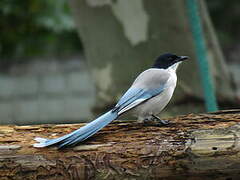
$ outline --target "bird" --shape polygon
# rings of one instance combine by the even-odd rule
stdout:
[[[92,136],[110,123],[121,115],[126,113],[130,113],[138,118],[138,120],[144,123],[153,121],[158,122],[158,125],[167,125],[169,122],[165,120],[161,120],[158,115],[166,106],[169,102],[174,92],[177,82],[177,78],[176,71],[180,63],[189,58],[188,56],[178,56],[174,54],[170,53],[164,53],[157,58],[151,67],[139,74],[130,87],[124,94],[112,109],[107,112],[91,122],[80,128],[70,133],[58,138],[52,139],[48,139],[37,137],[35,139],[38,143],[33,144],[33,146],[38,148],[52,146],[56,146],[60,149],[74,146]]]

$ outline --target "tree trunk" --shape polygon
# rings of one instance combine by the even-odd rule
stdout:
[[[107,106],[115,103],[119,98],[128,88],[138,74],[142,71],[151,66],[156,57],[165,52],[172,52],[181,55],[187,55],[191,57],[191,60],[183,64],[179,71],[179,82],[172,102],[178,103],[178,105],[169,107],[167,112],[173,112],[177,111],[182,113],[203,111],[204,107],[203,102],[196,104],[194,109],[192,109],[193,104],[183,108],[179,105],[186,101],[190,98],[203,100],[202,91],[194,49],[194,44],[187,15],[185,1],[173,0],[150,1],[146,0],[118,0],[114,1],[108,0],[70,0],[70,3],[80,37],[83,43],[85,52],[97,89],[97,106],[100,107],[100,113]],[[210,59],[211,69],[214,79],[217,93],[220,100],[227,100],[232,101],[234,95],[229,74],[220,49],[210,20],[204,2],[200,3],[200,13],[202,17],[206,37],[207,47]]]
[[[28,180],[42,179],[46,180],[51,179],[139,179],[177,179],[181,180],[204,179],[239,179],[240,155],[239,139],[240,135],[240,110],[233,110],[231,111],[223,111],[210,114],[190,114],[169,119],[171,124],[164,127],[145,126],[134,121],[118,121],[111,124],[91,138],[76,147],[59,151],[55,147],[47,148],[35,148],[31,146],[34,142],[33,138],[37,136],[43,136],[47,138],[54,138],[70,132],[84,124],[60,125],[9,126],[0,126],[0,180],[21,179]]]

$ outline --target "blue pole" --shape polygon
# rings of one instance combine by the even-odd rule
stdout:
[[[198,6],[198,0],[186,0],[187,6],[187,11],[191,28],[193,37],[195,43],[195,47],[197,58],[197,60],[200,72],[201,81],[203,88],[205,101],[205,105],[208,112],[214,111],[218,110],[218,107],[216,99],[213,81],[209,68],[207,53],[205,41],[204,42],[204,37]]]

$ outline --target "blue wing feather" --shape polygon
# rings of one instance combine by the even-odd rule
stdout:
[[[163,85],[159,87],[154,89],[145,89],[137,88],[133,87],[128,90],[122,97],[119,101],[114,109],[115,109],[119,112],[120,111],[124,108],[130,109],[134,107],[133,105],[131,108],[127,108],[129,107],[134,104],[134,102],[140,99],[141,99],[141,102],[143,102],[161,93],[165,88],[165,86]]]

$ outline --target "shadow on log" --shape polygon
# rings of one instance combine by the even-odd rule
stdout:
[[[170,118],[171,124],[165,127],[156,127],[144,126],[134,121],[116,121],[109,125],[94,136],[81,144],[73,148],[60,151],[53,147],[39,149],[32,147],[34,137],[38,136],[49,138],[54,138],[71,132],[84,124],[17,126],[0,126],[0,180],[21,179],[27,180],[42,179],[46,180],[53,179],[61,180],[70,179],[177,179],[181,180],[206,179],[217,179],[232,180],[240,178],[240,123],[240,110],[229,110],[208,114],[192,114]]]

